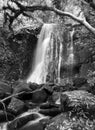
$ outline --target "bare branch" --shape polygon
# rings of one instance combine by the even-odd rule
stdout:
[[[19,96],[20,95],[25,93],[29,94],[27,93],[31,93],[31,94],[36,92],[42,90],[42,87],[38,89],[31,92],[27,92],[23,91],[18,93],[15,93],[1,100],[0,101],[0,102],[4,102],[9,99],[13,97]]]
[[[72,14],[68,12],[65,12],[53,7],[44,6],[40,5],[26,6],[25,6],[14,0],[11,0],[15,3],[15,5],[16,3],[19,8],[18,12],[17,9],[11,23],[12,24],[14,19],[16,18],[21,14],[23,14],[23,12],[28,12],[26,11],[33,12],[38,10],[45,11],[52,11],[56,13],[58,15],[67,16],[78,22],[83,25],[91,32],[95,35],[95,28],[90,25],[86,20],[87,19],[82,18],[84,19],[75,16],[75,15]]]
[[[75,20],[83,25],[90,31],[95,35],[95,28],[94,28],[84,19],[80,19],[82,18],[77,17],[74,15],[68,12],[64,12],[56,8],[44,6],[35,5],[37,6],[33,6],[27,7],[26,6],[25,11],[29,11],[34,12],[36,10],[48,11],[52,11],[59,15],[67,16]]]
[[[26,92],[24,91],[19,93],[13,94],[1,100],[0,101],[1,102],[3,102],[13,97],[18,96]]]

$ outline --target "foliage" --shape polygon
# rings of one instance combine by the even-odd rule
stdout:
[[[56,2],[56,0],[52,0],[52,2],[55,6],[56,8],[61,9],[61,0],[57,0]]]
[[[87,81],[90,86],[94,86],[95,84],[95,71],[89,70],[88,73],[87,78],[88,76],[88,80]]]

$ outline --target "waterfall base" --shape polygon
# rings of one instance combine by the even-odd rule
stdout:
[[[32,130],[30,129],[39,130],[44,130],[49,127],[51,126],[47,125],[47,123],[48,123],[58,119],[57,116],[64,114],[66,114],[69,119],[72,119],[72,115],[71,117],[68,116],[70,116],[69,112],[73,114],[72,112],[74,112],[73,110],[75,110],[74,117],[75,116],[79,121],[79,114],[80,110],[82,110],[83,115],[80,114],[81,119],[87,119],[91,122],[93,123],[94,115],[93,117],[93,112],[95,112],[95,103],[94,99],[95,97],[93,94],[86,92],[87,86],[85,88],[85,90],[81,90],[83,88],[81,88],[82,86],[87,85],[87,81],[84,79],[80,78],[73,81],[73,85],[67,84],[63,86],[58,84],[49,84],[37,85],[36,83],[34,88],[34,84],[27,84],[29,88],[30,87],[31,87],[31,90],[25,92],[27,93],[21,93],[23,90],[21,92],[21,89],[18,89],[18,93],[20,93],[22,94],[18,95],[18,97],[22,102],[23,100],[26,106],[27,104],[27,110],[21,114],[20,112],[13,120],[12,120],[7,123],[0,124],[1,128],[0,130],[15,130],[13,129],[22,130]],[[74,124],[78,123],[77,122],[77,120],[75,120]],[[88,113],[85,116],[84,118],[83,116],[84,114]],[[64,109],[64,104],[66,104],[66,105]],[[7,106],[7,109],[5,110],[9,111]],[[77,109],[77,107],[80,108],[82,109],[78,109]],[[90,89],[87,91],[91,91],[91,89]],[[67,118],[63,120],[66,120],[67,122]],[[81,123],[80,121],[80,124],[83,124],[83,122]],[[22,85],[20,84],[21,86],[18,87],[22,87]],[[65,109],[65,113],[63,112],[64,110]],[[80,89],[80,90],[76,90],[76,89]],[[14,106],[15,108],[15,104],[13,104]],[[94,129],[94,125],[90,125],[93,126]],[[85,102],[82,101],[86,100],[85,101]],[[71,120],[68,121],[71,122]],[[93,89],[92,92],[93,93]],[[86,105],[87,103],[87,107]],[[1,114],[0,116],[1,118]]]

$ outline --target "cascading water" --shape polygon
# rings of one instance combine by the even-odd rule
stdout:
[[[74,60],[74,52],[73,41],[74,29],[70,32],[71,42],[70,43],[70,47],[67,48],[67,53],[68,57],[67,61],[67,65],[71,65],[72,66],[73,65],[75,61]]]
[[[58,83],[62,82],[59,80],[61,80],[61,76],[60,73],[61,75],[60,71],[62,58],[62,53],[63,47],[61,42],[60,44],[59,57],[59,58],[58,71]]]
[[[31,74],[30,75],[28,79],[27,78],[27,82],[34,82],[40,84],[48,82],[52,79],[52,82],[56,83],[56,79],[57,79],[57,83],[60,83],[60,71],[62,56],[62,48],[63,50],[62,41],[62,37],[60,31],[58,31],[59,26],[55,24],[44,24],[42,28],[41,33],[40,33],[38,42],[37,47],[35,53],[34,61]],[[7,123],[3,123],[5,124],[0,124],[0,130],[7,130]],[[39,121],[41,119],[45,119],[46,117],[42,115],[41,115],[39,119],[35,121]],[[27,111],[26,114],[31,114],[31,112]],[[36,122],[31,121],[29,125]],[[48,78],[49,75],[49,80]],[[23,115],[24,117],[24,112]]]
[[[38,42],[37,47],[35,53],[34,61],[31,74],[27,80],[27,82],[34,82],[40,84],[42,84],[52,80],[53,83],[56,83],[56,79],[57,79],[57,83],[61,83],[60,71],[62,59],[63,48],[62,39],[63,41],[60,31],[58,31],[58,28],[59,26],[55,24],[44,24],[42,28],[41,33],[40,33]],[[72,79],[72,74],[73,68],[76,62],[75,60],[74,51],[73,37],[74,33],[74,29],[69,33],[70,35],[70,43],[67,47],[66,50],[66,58],[64,58],[64,66],[66,66],[67,72],[67,81],[65,82],[69,83]],[[38,113],[39,117],[37,120],[29,122],[26,126],[27,129],[27,125],[30,125],[40,120],[40,119],[44,119],[48,118],[44,116]],[[0,125],[0,130],[7,130],[7,123],[5,123]],[[31,114],[30,110],[25,113],[23,113],[23,117],[24,116],[25,116],[24,114]],[[49,75],[49,79],[48,81],[48,77]],[[32,112],[33,114],[33,111]]]
[[[54,24],[44,24],[41,31],[37,45],[36,51],[35,54],[34,62],[31,74],[27,80],[27,82],[34,82],[40,84],[48,82],[46,81],[52,79],[53,82],[55,82],[55,79],[59,79],[58,83],[60,80],[60,74],[59,74],[60,72],[61,58],[62,44],[60,41],[58,44],[58,37],[61,37],[57,35],[58,29],[58,25]],[[48,79],[48,76],[50,76],[50,78]],[[56,35],[55,33],[56,31]],[[52,74],[51,72],[52,70]]]
[[[7,123],[2,123],[4,124],[0,124],[0,130],[7,130]]]
[[[16,129],[17,130],[17,128],[15,128],[15,124],[16,124],[16,127],[17,127],[17,125],[18,123],[16,124],[16,120],[17,120],[17,122],[19,121],[19,119],[23,117],[23,118],[26,117],[27,115],[37,115],[35,117],[38,117],[34,119],[31,119],[29,122],[26,123],[22,128],[18,128],[18,130],[28,130],[28,127],[29,129],[31,128],[31,125],[38,123],[40,121],[44,119],[49,119],[49,117],[48,116],[45,116],[43,114],[40,114],[37,109],[28,110],[27,112],[25,112],[17,117],[17,118],[16,118],[12,122],[10,121],[8,123],[2,123],[2,124],[0,124],[0,130],[10,130],[11,129],[11,130],[15,130]],[[11,128],[9,126],[11,126]],[[32,116],[31,116],[32,117]],[[27,119],[26,119],[27,120]],[[30,127],[30,128],[29,127]]]
[[[75,31],[74,32],[74,27],[72,31],[70,31],[70,37],[71,41],[68,47],[67,48],[67,59],[66,63],[67,67],[67,82],[71,82],[70,83],[72,82],[72,78],[73,74],[72,75],[73,71],[73,68],[75,64],[74,50],[73,40],[73,36]]]

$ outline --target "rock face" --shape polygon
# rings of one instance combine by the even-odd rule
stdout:
[[[9,120],[10,121],[14,119],[16,117],[14,115],[8,112],[7,111],[7,115],[6,117],[6,112],[5,112],[2,110],[0,110],[0,123],[5,122]]]
[[[5,34],[4,29],[1,29],[0,31],[2,31],[0,35],[1,38],[2,36],[0,47],[0,51],[1,49],[0,54],[0,79],[5,79],[9,81],[12,81],[17,80],[23,78],[25,78],[31,69],[31,63],[33,59],[33,55],[32,55],[35,49],[35,48],[37,41],[37,35],[36,30],[34,31],[31,29],[30,33],[27,33],[27,29],[25,30],[18,30],[21,32],[17,32],[15,35],[13,34],[7,38],[8,36],[8,34]],[[8,50],[6,51],[5,52],[5,47]],[[6,47],[3,46],[4,43]],[[39,28],[38,30],[40,30]]]
[[[77,118],[76,116],[71,118],[70,119],[69,114],[61,114],[51,120],[50,122],[45,129],[46,130],[94,130],[95,128],[95,122],[90,121],[81,117],[82,118]]]
[[[9,124],[8,129],[11,130],[17,129],[18,130],[26,130],[30,129],[37,130],[78,130],[82,129],[87,130],[95,130],[95,96],[92,94],[95,94],[95,43],[95,38],[86,28],[70,18],[66,17],[60,17],[55,14],[51,13],[45,13],[42,19],[45,23],[50,22],[61,24],[63,29],[62,33],[64,38],[63,45],[63,49],[61,67],[61,77],[63,80],[62,84],[55,85],[55,84],[45,84],[39,85],[35,84],[28,84],[25,82],[20,82],[19,83],[18,79],[24,79],[28,75],[31,70],[34,53],[37,41],[42,25],[36,25],[38,26],[33,25],[33,27],[20,28],[19,29],[20,25],[14,28],[15,32],[11,34],[11,32],[5,28],[2,27],[0,23],[0,79],[3,79],[14,82],[14,81],[18,81],[15,85],[11,84],[12,86],[1,82],[0,85],[0,100],[7,96],[12,94],[16,94],[24,91],[25,93],[16,97],[12,97],[8,103],[5,103],[7,108],[6,110],[9,115],[9,120],[13,120],[14,117],[10,112],[15,115],[16,119]],[[69,12],[80,18],[85,17],[88,22],[95,28],[95,10],[90,7],[89,3],[85,3],[84,1],[74,0],[60,0],[53,4],[58,8]],[[72,83],[69,83],[66,78],[66,84],[65,81],[64,75],[69,76],[70,66],[69,69],[64,66],[64,62],[67,44],[68,46],[71,42],[70,31],[72,30],[72,26],[75,26],[75,31],[73,36],[74,52],[75,60],[77,65],[73,67],[71,75],[72,75]],[[34,113],[20,117],[20,114],[28,109],[32,109],[34,108],[39,110],[37,114]],[[51,117],[49,122],[43,124],[38,120],[40,112],[45,118],[47,115]],[[3,108],[0,104],[0,110],[1,108],[0,115],[0,122],[6,121],[6,116],[3,110],[2,112]],[[26,24],[28,22],[24,19]],[[34,123],[36,119],[38,122]],[[3,20],[3,14],[1,20]],[[27,103],[27,108],[25,107]],[[40,15],[41,14],[39,10]]]
[[[25,24],[21,25],[17,24],[14,22],[13,24],[14,31],[13,35],[8,29],[4,28],[1,27],[0,34],[0,43],[1,41],[0,48],[0,79],[14,80],[23,79],[28,75],[31,70],[32,66],[33,56],[34,58],[34,53],[37,41],[37,37],[40,32],[41,26],[42,28],[42,23],[38,22],[39,20],[35,22],[35,20],[30,20],[27,18],[22,17],[22,22]],[[67,68],[64,66],[65,48],[66,45],[69,45],[71,40],[69,34],[72,27],[72,26],[76,26],[75,28],[75,32],[73,36],[74,52],[76,62],[77,62],[72,74],[73,75],[79,77],[83,77],[88,78],[87,76],[90,70],[93,72],[95,69],[95,64],[94,62],[95,58],[94,54],[95,54],[94,44],[95,40],[93,36],[86,28],[82,26],[77,22],[68,17],[60,17],[53,13],[49,12],[44,14],[39,12],[39,18],[46,23],[51,22],[61,24],[63,29],[62,33],[64,38],[63,46],[63,50],[61,68],[61,78],[65,78],[64,74],[68,75],[69,72]],[[80,18],[85,17],[90,24],[94,27],[95,25],[95,20],[94,22],[95,16],[94,9],[90,7],[90,3],[86,4],[86,3],[82,1],[75,0],[69,1],[71,0],[64,1],[66,0],[60,0],[57,2],[53,1],[55,0],[50,1],[45,3],[49,6],[55,6],[55,7],[64,11],[67,11],[74,14],[76,16]],[[1,0],[0,9],[2,9],[3,3],[3,1]],[[1,21],[3,17],[4,21],[3,14],[1,11],[2,16]],[[8,0],[5,0],[5,5],[7,1]],[[92,11],[93,15],[91,15],[90,11],[91,13]],[[21,17],[18,18],[21,20]],[[65,73],[65,71],[68,71],[68,72]],[[38,14],[37,17],[38,19]]]
[[[22,115],[20,116],[15,120],[8,124],[8,130],[16,130],[14,129],[21,130],[28,130],[26,129],[31,130],[31,129],[38,130],[44,130],[44,126],[43,122],[47,122],[45,121],[49,119],[49,117],[45,117],[45,116],[37,112],[29,111],[31,112],[26,112],[25,115]]]
[[[0,118],[0,122],[6,122],[6,120],[7,120],[11,121],[7,124],[7,129],[10,130],[16,130],[14,129],[21,130],[32,130],[30,129],[39,130],[78,130],[82,129],[87,130],[94,130],[95,128],[95,95],[94,95],[90,93],[85,90],[76,90],[77,86],[74,91],[73,89],[72,92],[68,87],[52,84],[40,84],[42,85],[27,83],[21,81],[19,81],[15,83],[12,94],[15,94],[22,93],[15,97],[12,97],[8,105],[8,102],[6,106],[6,112],[3,107],[2,107],[0,111],[0,116],[3,118]],[[81,83],[82,83],[86,82],[83,79]],[[78,83],[77,81],[78,85],[79,87],[79,81]],[[6,113],[7,111],[7,115],[6,117]]]
[[[27,110],[25,105],[23,101],[20,100],[13,97],[11,100],[10,104],[8,106],[8,111],[9,111],[14,114],[17,115],[21,113],[22,113]]]
[[[39,23],[37,23],[33,25],[31,25],[32,23],[32,21],[29,22],[29,20],[23,18],[19,18],[23,21],[24,21],[24,25],[18,24],[15,25],[14,30],[12,33],[8,28],[7,25],[4,24],[4,11],[2,9],[3,6],[6,5],[7,5],[7,0],[0,0],[0,19],[0,79],[4,79],[10,81],[8,80],[12,81],[24,78],[28,76],[30,69],[31,71],[31,65],[33,58],[33,54],[36,46],[37,40],[37,36],[39,33],[42,25]],[[15,23],[14,21],[13,25]]]
[[[73,36],[74,52],[75,57],[76,65],[72,70],[72,78],[75,74],[76,77],[82,77],[88,79],[89,70],[91,70],[93,73],[95,69],[94,55],[95,49],[94,44],[95,40],[93,36],[86,28],[82,26],[77,22],[68,17],[62,18],[64,19],[64,23],[62,23],[69,26],[64,28],[67,30],[63,31],[64,41],[63,46],[64,46],[63,50],[61,69],[61,78],[64,79],[64,77],[68,76],[70,72],[69,72],[68,68],[64,65],[64,61],[66,53],[66,46],[67,45],[70,44],[71,41],[70,36],[70,29],[72,29],[72,25],[77,26],[76,28],[75,26],[75,31]],[[95,18],[95,15],[92,16],[90,13],[91,12],[95,13],[95,10],[94,10],[91,8],[89,3],[86,4],[84,1],[72,0],[73,1],[67,0],[68,1],[63,0],[61,3],[62,6],[59,7],[62,9],[60,10],[64,10],[73,14],[79,18],[81,18],[85,17],[88,23],[89,22],[94,28],[95,26],[95,21],[93,21],[93,18]],[[65,46],[65,42],[67,44]],[[60,2],[59,1],[59,6],[60,4]]]
[[[0,81],[0,94],[3,94],[8,95],[9,93],[9,96],[12,92],[12,88],[10,84],[3,82],[5,81]],[[3,96],[0,97],[1,99],[2,97]]]
[[[62,93],[61,96],[61,103],[63,111],[71,111],[75,113],[80,113],[78,112],[83,111],[85,114],[87,111],[87,114],[94,117],[95,113],[95,96],[92,95],[92,94],[85,91],[79,90],[81,91],[78,91],[74,90],[76,91],[71,91]]]
[[[24,91],[27,92],[31,91],[30,84],[28,84],[24,81],[18,81],[14,83],[12,87],[13,88],[13,92],[14,94],[19,93]],[[35,87],[35,89],[36,89],[36,88]]]

